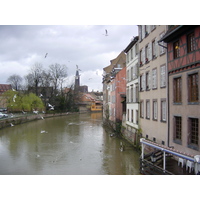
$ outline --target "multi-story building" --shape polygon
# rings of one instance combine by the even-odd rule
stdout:
[[[200,119],[200,86],[200,41],[200,26],[188,26],[185,25],[181,26],[171,26],[168,31],[161,40],[167,43],[168,61],[169,90],[168,95],[169,93],[169,144],[179,151],[184,152],[188,154],[195,155],[200,154],[200,135],[199,133],[200,127],[199,123]]]
[[[139,81],[140,113],[140,121],[139,119],[140,127],[142,132],[142,136],[160,144],[167,145],[168,141],[167,116],[167,81],[166,54],[166,50],[161,42],[160,46],[158,42],[163,36],[167,30],[167,26],[163,25],[138,25],[139,33]]]
[[[135,36],[125,49],[124,51],[126,54],[126,78],[127,82],[126,87],[126,114],[126,130],[124,131],[125,137],[134,142],[136,141],[136,134],[138,130],[139,126],[138,125],[138,109],[139,98],[138,71],[138,36]]]
[[[111,64],[103,69],[104,70],[103,79],[103,108],[104,118],[107,112],[108,115],[109,113],[109,119],[114,122],[116,122],[116,119],[119,117],[116,117],[116,108],[122,111],[123,107],[121,104],[117,105],[116,102],[116,94],[120,94],[120,92],[124,92],[119,89],[120,87],[119,82],[116,81],[116,76],[123,68],[127,67],[126,66],[126,56],[124,52],[122,51],[116,58],[110,61]],[[121,75],[118,75],[117,77],[121,77]],[[125,75],[122,72],[123,76]],[[125,84],[124,87],[125,89]]]

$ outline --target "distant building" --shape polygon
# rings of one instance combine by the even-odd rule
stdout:
[[[75,77],[75,81],[74,90],[77,92],[87,93],[88,91],[88,86],[85,85],[81,86],[80,85],[80,77],[79,73],[80,69],[79,70],[78,65],[77,67]]]
[[[110,65],[104,68],[103,69],[104,73],[103,71],[103,101],[104,109],[103,107],[104,114],[104,118],[107,111],[109,112],[109,119],[115,122],[116,121],[118,117],[116,119],[116,108],[122,110],[122,106],[120,102],[120,104],[116,104],[116,95],[119,95],[119,93],[116,93],[116,83],[117,84],[117,85],[119,89],[120,83],[119,86],[116,82],[116,77],[117,73],[121,71],[122,69],[126,67],[126,56],[124,52],[122,51],[116,58],[110,61]],[[122,85],[122,88],[125,89],[126,85]],[[125,93],[124,91],[120,91],[120,92],[124,92]],[[117,90],[118,92],[119,90],[117,88]]]
[[[11,84],[0,84],[0,108],[6,108],[7,106],[7,102],[6,104],[7,100],[6,102],[5,98],[2,97],[3,93],[4,93],[9,90],[12,90],[12,88]]]
[[[0,84],[0,95],[1,95],[5,92],[12,89],[12,88],[11,84]]]

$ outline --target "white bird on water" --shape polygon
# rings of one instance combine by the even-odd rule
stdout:
[[[14,126],[11,122],[10,124],[12,128]]]
[[[43,130],[42,129],[40,133],[49,133],[47,131]]]

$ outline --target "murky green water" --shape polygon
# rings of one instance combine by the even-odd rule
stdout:
[[[94,175],[126,175],[139,174],[139,154],[127,143],[123,140],[126,147],[126,150],[122,152],[119,150],[121,139],[110,137],[102,128],[102,113],[93,113],[91,114],[77,114],[60,117],[51,118],[32,122],[7,128],[0,130],[0,174],[13,175]]]

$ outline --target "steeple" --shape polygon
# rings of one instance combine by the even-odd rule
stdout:
[[[80,77],[79,73],[80,69],[79,70],[78,65],[76,65],[77,69],[76,68],[75,82],[75,89],[78,89],[80,86]]]

